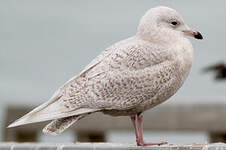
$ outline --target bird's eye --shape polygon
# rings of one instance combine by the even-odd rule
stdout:
[[[172,25],[176,26],[178,23],[175,21],[171,22]]]

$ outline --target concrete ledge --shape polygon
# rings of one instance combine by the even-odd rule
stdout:
[[[17,143],[12,143],[8,142],[10,143],[0,143],[0,150],[226,150],[226,144],[222,143],[204,144],[181,145],[174,145],[172,144],[159,146],[155,146],[139,147],[134,144],[122,143],[74,143],[76,144],[68,143],[21,143],[23,144]]]

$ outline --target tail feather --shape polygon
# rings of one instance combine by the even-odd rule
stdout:
[[[67,112],[59,112],[55,114],[51,114],[51,113],[48,114],[44,113],[43,115],[42,111],[38,112],[32,113],[31,112],[22,117],[9,125],[8,128],[19,126],[23,125],[28,124],[39,122],[40,122],[62,118],[73,116],[76,116],[89,113],[95,112],[99,110],[99,109],[84,108],[80,108],[75,110]]]
[[[63,104],[61,99],[62,95],[60,95],[59,89],[49,101],[39,106],[30,112],[19,119],[15,121],[8,126],[8,128],[19,126],[32,123],[45,121],[58,119],[60,118],[64,118],[72,116],[76,116],[80,115],[94,112],[99,111],[99,109],[85,108],[75,108],[67,109]]]
[[[45,126],[44,130],[43,128],[43,133],[53,135],[57,135],[61,133],[68,128],[73,124],[82,118],[86,116],[85,115],[81,115],[79,116],[74,116],[58,119],[52,121],[52,122]]]

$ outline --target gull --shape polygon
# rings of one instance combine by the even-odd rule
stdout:
[[[106,49],[98,56],[78,75],[68,81],[56,91],[49,101],[39,106],[24,116],[9,125],[9,127],[13,127],[31,123],[52,120],[43,130],[45,134],[58,135],[77,121],[92,113],[99,112],[113,116],[130,116],[135,132],[137,146],[158,145],[166,144],[168,142],[145,142],[143,138],[143,112],[152,108],[168,99],[177,92],[184,82],[188,75],[193,62],[193,49],[191,44],[187,37],[189,36],[198,39],[202,39],[202,35],[198,32],[190,29],[184,22],[179,13],[174,9],[162,6],[149,9],[141,19],[136,34],[129,38],[116,43]]]

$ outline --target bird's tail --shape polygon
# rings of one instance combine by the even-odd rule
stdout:
[[[59,119],[53,120],[52,122],[45,126],[44,130],[43,128],[43,133],[53,135],[57,135],[61,133],[68,128],[73,124],[82,118],[86,116],[85,113],[84,115],[74,116],[67,117]]]
[[[52,120],[56,121],[56,123],[59,122],[58,119],[63,118],[68,118],[72,117],[75,123],[80,117],[79,116],[87,115],[86,114],[95,112],[99,111],[99,109],[85,108],[68,109],[62,104],[61,95],[57,94],[60,92],[57,92],[49,101],[39,106],[30,112],[19,119],[15,121],[8,126],[8,128],[32,123],[45,121]],[[66,126],[65,124],[68,124],[67,126],[69,127],[71,122],[72,125],[74,123],[72,122],[66,121],[64,122],[66,123],[61,126],[65,126],[64,128],[66,128]]]

